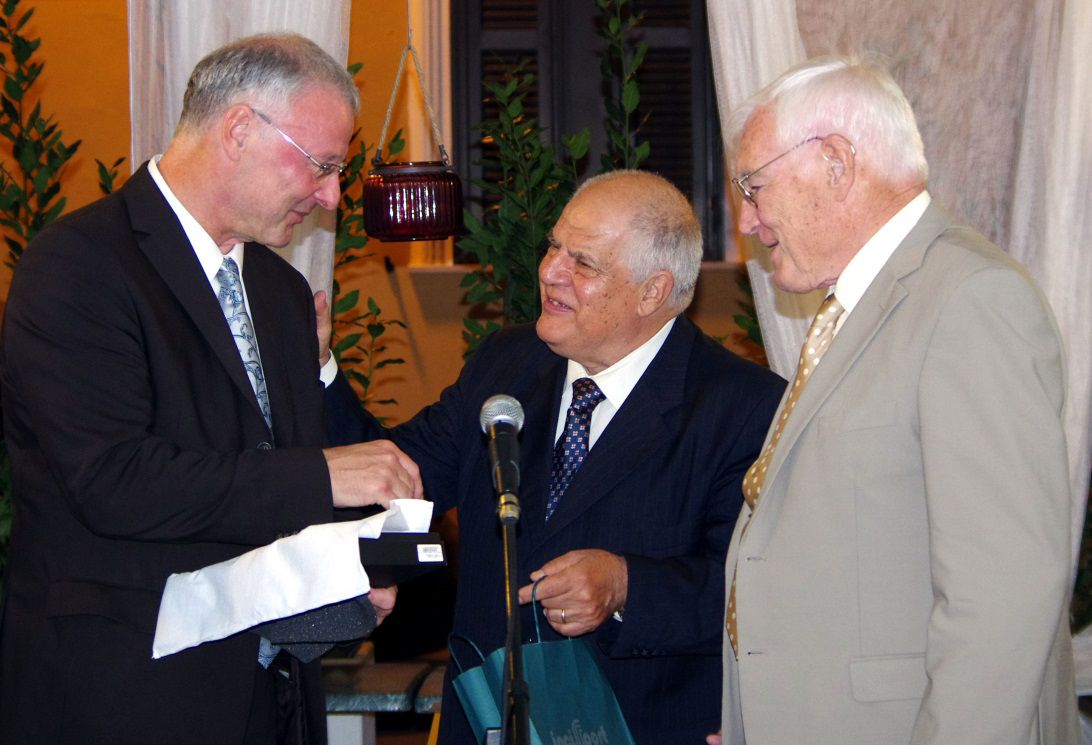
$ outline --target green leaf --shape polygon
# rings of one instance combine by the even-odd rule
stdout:
[[[393,156],[399,154],[403,149],[405,145],[405,141],[402,136],[402,129],[399,129],[393,136],[388,145],[388,156]]]
[[[640,98],[636,80],[632,79],[624,84],[622,91],[622,100],[623,108],[626,114],[630,114],[635,111],[639,104]]]
[[[336,316],[347,312],[353,309],[357,303],[360,291],[355,289],[336,299],[333,308],[333,314]]]
[[[458,286],[462,288],[468,287],[480,281],[480,273],[476,270],[467,273],[462,278]],[[460,244],[461,249],[465,247]]]
[[[586,155],[590,146],[590,129],[586,127],[576,134],[571,136],[563,136],[562,140],[564,146],[569,153],[573,160],[580,160]]]
[[[365,392],[369,386],[370,379],[365,375],[355,370],[350,369],[345,371],[346,375],[351,379],[356,381],[364,388]]]
[[[360,333],[356,333],[350,334],[338,340],[331,348],[334,352],[339,354],[352,348],[359,342],[363,335]]]
[[[485,333],[485,327],[476,319],[467,317],[463,319],[464,327],[474,335],[480,335]]]
[[[502,296],[498,292],[491,291],[489,287],[480,283],[471,288],[466,295],[466,302],[470,304],[486,303],[496,301]]]
[[[4,82],[4,91],[7,97],[16,102],[22,101],[24,92],[18,81],[13,77],[7,77]]]
[[[368,242],[368,237],[365,235],[349,235],[342,238],[341,243],[341,252],[364,247]],[[352,261],[362,257],[347,257],[345,261]]]
[[[16,23],[12,29],[19,32],[30,19],[34,12],[34,8],[30,7],[27,11]],[[13,15],[18,0],[4,5],[4,13],[9,16]]]
[[[66,203],[66,199],[62,197],[48,210],[41,214],[41,225],[44,226],[60,215],[63,210]],[[28,232],[28,238],[32,237]]]

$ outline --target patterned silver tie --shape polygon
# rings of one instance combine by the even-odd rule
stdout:
[[[219,285],[218,300],[226,319],[261,409],[262,414],[268,428],[272,431],[270,408],[264,375],[255,341],[254,330],[244,302],[238,265],[231,257],[226,257],[216,275]],[[261,636],[258,657],[259,664],[267,669],[281,648],[271,643],[267,638]]]
[[[253,325],[247,312],[243,297],[240,274],[237,263],[230,257],[226,257],[216,275],[219,286],[218,299],[226,319],[254,391],[267,427],[272,431],[271,415],[265,378],[256,344]]]

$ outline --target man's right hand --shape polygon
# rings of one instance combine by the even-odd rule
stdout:
[[[390,441],[376,440],[368,442],[323,450],[329,470],[335,507],[358,507],[376,504],[387,507],[391,499],[413,498],[418,499],[423,497],[423,489],[418,468],[414,462]]]

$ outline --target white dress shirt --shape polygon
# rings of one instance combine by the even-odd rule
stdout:
[[[573,396],[572,383],[579,378],[588,377],[595,382],[606,398],[594,408],[591,418],[588,449],[592,448],[661,348],[675,321],[673,317],[650,339],[614,364],[595,375],[589,375],[584,365],[569,359],[555,433],[555,444],[564,431],[567,412]]]
[[[220,285],[216,276],[226,257],[234,258],[239,270],[239,282],[248,316],[253,319],[242,275],[244,264],[245,246],[241,243],[236,243],[227,254],[223,254],[214,240],[171,191],[158,168],[157,163],[161,155],[156,155],[148,163],[149,174],[178,218],[215,296],[219,295]],[[256,327],[254,343],[260,360],[260,345],[257,339]]]
[[[897,213],[875,233],[848,263],[834,286],[834,294],[845,310],[839,319],[835,330],[836,334],[894,251],[920,219],[931,202],[929,193],[923,190]]]

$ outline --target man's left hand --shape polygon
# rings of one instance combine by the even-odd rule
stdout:
[[[534,597],[543,608],[546,619],[555,630],[567,636],[575,636],[593,631],[616,611],[623,608],[626,600],[628,581],[628,568],[624,558],[602,550],[587,549],[572,551],[552,560],[529,576],[539,584]],[[519,590],[519,600],[522,605],[531,602],[532,585],[526,585]]]
[[[321,369],[330,359],[331,353],[332,329],[332,311],[325,291],[321,290],[314,294],[314,304],[316,315],[317,331],[319,351],[319,365]]]
[[[393,611],[395,604],[397,592],[397,585],[385,588],[372,588],[368,596],[375,610],[377,618],[377,627]]]

